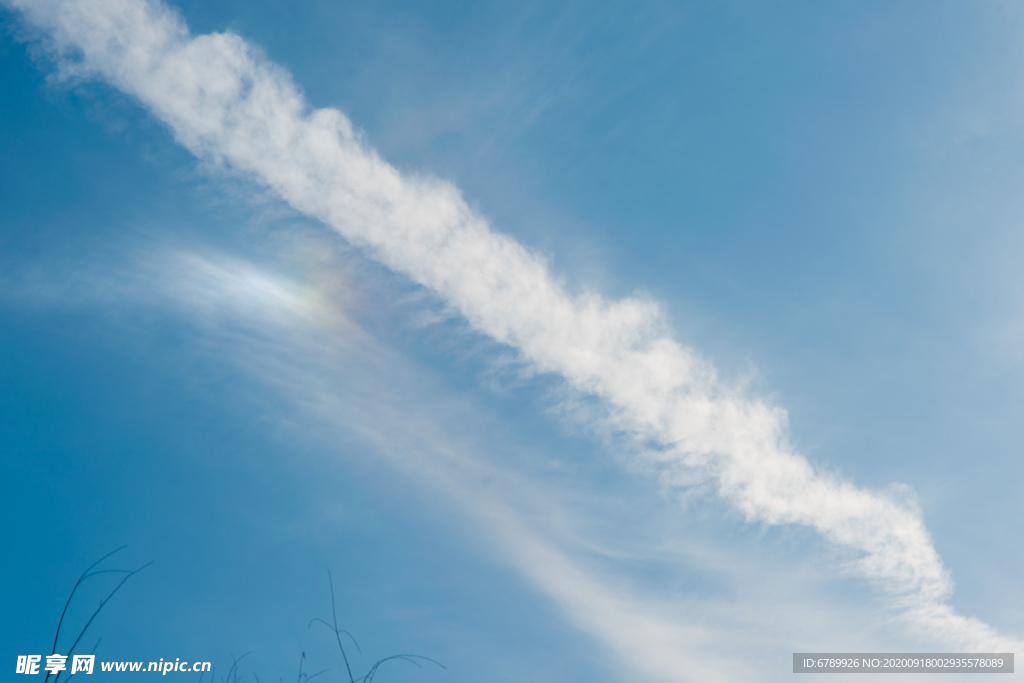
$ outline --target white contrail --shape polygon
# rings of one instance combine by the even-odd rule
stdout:
[[[595,294],[570,294],[542,259],[509,237],[493,232],[482,218],[473,214],[453,185],[431,177],[403,176],[367,145],[341,111],[310,108],[287,74],[241,38],[229,33],[191,36],[183,21],[166,6],[150,0],[3,0],[49,34],[54,47],[77,73],[96,76],[135,97],[171,128],[178,140],[199,157],[223,163],[249,174],[299,210],[324,222],[387,266],[438,293],[478,330],[515,349],[539,371],[560,374],[574,389],[603,399],[617,428],[663,445],[656,458],[667,473],[684,468],[702,473],[753,522],[810,525],[830,541],[859,551],[859,570],[886,589],[915,626],[932,637],[962,649],[1012,650],[1017,644],[979,621],[959,615],[946,603],[953,586],[915,506],[820,473],[787,444],[785,411],[732,390],[717,381],[713,367],[671,337],[657,305],[640,299],[607,300]]]

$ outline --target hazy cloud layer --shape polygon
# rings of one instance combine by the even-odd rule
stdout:
[[[485,220],[472,212],[452,185],[430,177],[405,176],[379,158],[339,110],[309,108],[288,75],[239,37],[228,33],[192,37],[178,16],[162,5],[142,0],[4,0],[49,34],[66,70],[100,78],[135,97],[172,129],[177,139],[198,156],[247,173],[302,212],[319,219],[389,267],[437,293],[479,331],[518,350],[523,360],[542,372],[559,374],[576,390],[603,400],[614,428],[660,445],[647,456],[667,480],[698,472],[753,522],[809,525],[830,541],[857,551],[862,575],[878,583],[921,633],[957,649],[1013,650],[1018,643],[999,635],[982,622],[956,614],[946,602],[953,586],[911,497],[868,491],[819,471],[787,444],[785,411],[720,383],[710,363],[672,338],[657,304],[641,299],[608,300],[594,293],[574,292],[552,274],[544,260],[510,238],[492,231]]]
[[[608,658],[653,680],[733,681],[749,679],[758,665],[768,666],[764,649],[778,646],[758,632],[740,634],[743,624],[758,621],[743,607],[711,624],[705,613],[716,607],[693,599],[677,603],[678,596],[643,596],[619,570],[597,570],[582,549],[607,542],[577,529],[580,515],[595,522],[595,514],[563,487],[513,469],[522,461],[494,457],[495,448],[476,445],[475,426],[487,420],[473,405],[454,405],[443,389],[349,318],[338,302],[338,291],[311,288],[270,268],[213,250],[138,244],[125,261],[89,258],[55,264],[28,260],[3,270],[0,303],[56,313],[86,309],[113,323],[113,336],[124,338],[147,333],[147,325],[124,311],[157,311],[162,319],[179,319],[195,332],[193,350],[239,368],[274,393],[279,414],[267,416],[275,424],[280,421],[293,439],[316,445],[337,443],[339,434],[356,434],[377,458],[387,459],[395,469],[473,522],[487,555],[495,554],[561,609],[567,621],[597,639]],[[794,621],[776,615],[776,630],[792,632]],[[738,562],[723,573],[743,572]],[[622,518],[601,520],[618,528]],[[344,263],[333,263],[345,277]],[[744,649],[742,660],[732,653]]]

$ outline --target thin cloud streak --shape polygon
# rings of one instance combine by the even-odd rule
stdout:
[[[335,454],[335,444],[355,435],[382,464],[433,493],[429,499],[471,521],[484,548],[514,570],[562,611],[567,621],[601,645],[601,667],[621,664],[627,679],[721,681],[779,678],[778,659],[795,642],[856,642],[864,651],[876,651],[891,638],[865,638],[855,625],[872,623],[870,612],[820,592],[824,575],[795,571],[788,559],[779,567],[761,557],[754,576],[746,568],[752,549],[732,548],[723,555],[719,538],[712,558],[700,550],[703,541],[671,527],[664,515],[675,513],[667,500],[630,518],[612,501],[622,494],[618,485],[596,490],[578,485],[583,472],[561,482],[523,472],[522,445],[493,446],[496,425],[474,402],[461,401],[351,319],[342,303],[346,294],[333,286],[310,288],[308,270],[299,282],[272,268],[206,248],[189,249],[161,244],[155,248],[135,244],[125,262],[91,258],[61,263],[22,262],[17,277],[0,276],[0,301],[44,311],[90,310],[110,323],[106,328],[115,338],[147,333],[147,312],[182,320],[194,333],[188,351],[234,366],[273,392],[275,409],[269,421],[287,433],[287,443],[306,442],[315,450]],[[677,570],[712,572],[722,585],[698,596],[666,586],[651,587],[633,570],[658,556]],[[344,282],[352,281],[351,263],[340,260],[325,265]],[[645,506],[632,492],[621,499],[634,513]],[[188,364],[184,356],[163,361]],[[215,400],[226,399],[220,387]]]
[[[178,141],[200,157],[247,174],[304,213],[321,220],[385,265],[437,293],[481,332],[516,349],[537,371],[560,374],[574,390],[603,399],[613,427],[662,446],[647,458],[669,482],[699,473],[752,522],[807,525],[832,542],[859,551],[858,570],[886,590],[917,631],[959,649],[1013,650],[1019,645],[978,620],[961,616],[947,604],[953,585],[915,505],[891,495],[865,490],[820,471],[793,450],[787,441],[785,411],[719,382],[712,364],[673,339],[657,304],[637,297],[611,301],[590,292],[573,293],[551,273],[544,260],[507,236],[492,231],[485,220],[472,212],[453,185],[431,177],[404,175],[381,159],[339,110],[310,108],[287,74],[241,38],[227,32],[192,37],[181,19],[164,5],[144,0],[3,0],[48,32],[69,73],[98,77],[135,97],[171,128]]]
[[[449,425],[436,413],[438,396],[401,398],[410,382],[402,362],[338,309],[325,305],[309,316],[311,297],[301,286],[247,263],[220,255],[178,252],[145,261],[141,271],[156,275],[151,291],[160,292],[160,306],[171,305],[202,329],[208,343],[220,339],[222,355],[282,395],[312,422],[298,430],[305,434],[336,428],[339,422],[374,446],[374,452],[392,459],[404,476],[440,491],[443,499],[455,503],[503,559],[563,610],[570,622],[605,645],[613,659],[653,680],[717,682],[751,679],[757,666],[730,653],[723,643],[736,647],[736,632],[704,625],[688,610],[673,609],[641,597],[590,568],[566,547],[579,544],[553,538],[538,527],[569,512],[561,508],[565,493],[489,461],[470,446],[458,444]],[[531,495],[544,500],[544,515],[530,515]],[[338,387],[358,387],[358,401],[341,394]],[[479,486],[484,479],[503,482],[502,491]],[[194,272],[181,267],[195,264]]]
[[[83,270],[65,262],[59,268],[31,266],[32,279],[0,277],[4,294],[0,298],[44,309],[97,307],[108,315],[125,307],[163,311],[186,320],[198,333],[195,340],[206,353],[224,359],[274,391],[293,412],[284,422],[297,427],[295,438],[333,443],[336,429],[355,433],[404,476],[434,490],[476,525],[481,539],[540,592],[557,604],[576,627],[602,641],[612,660],[653,680],[744,681],[752,675],[715,645],[728,640],[721,631],[690,622],[607,582],[572,557],[567,547],[542,532],[521,492],[541,492],[549,521],[562,496],[539,481],[526,479],[494,464],[457,441],[438,413],[438,397],[432,389],[423,396],[403,397],[411,383],[411,369],[324,296],[267,269],[220,253],[161,248],[136,253],[134,266],[106,263]],[[502,492],[479,485],[483,478],[503,482]],[[75,273],[74,297],[67,282],[69,272]]]

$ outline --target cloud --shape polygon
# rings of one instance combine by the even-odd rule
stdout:
[[[479,539],[534,587],[562,608],[570,623],[602,642],[615,660],[656,680],[728,681],[748,678],[751,673],[722,654],[723,629],[703,627],[690,613],[673,611],[639,596],[572,556],[581,539],[575,532],[551,533],[552,520],[572,517],[565,490],[498,464],[465,428],[486,419],[473,406],[453,406],[444,392],[347,316],[331,292],[317,291],[270,268],[213,250],[160,246],[153,248],[136,242],[125,260],[87,259],[59,263],[22,262],[15,278],[5,269],[0,302],[27,303],[39,311],[94,309],[102,319],[118,318],[125,309],[152,311],[182,321],[194,331],[189,348],[239,368],[274,392],[277,413],[271,417],[288,431],[290,445],[297,439],[333,451],[339,431],[350,438],[354,432],[378,458],[390,460],[393,470],[431,490],[476,525]],[[111,333],[120,338],[145,332],[145,316],[127,316]],[[501,482],[483,487],[480,480]]]
[[[362,468],[371,460],[429,492],[429,504],[451,509],[464,520],[453,522],[461,537],[469,520],[478,542],[465,544],[466,551],[494,555],[560,608],[567,621],[601,645],[585,654],[610,672],[621,666],[630,681],[638,672],[653,680],[771,680],[792,675],[778,666],[792,643],[852,644],[872,652],[901,639],[862,630],[874,621],[870,606],[837,598],[827,565],[770,556],[750,545],[751,538],[724,539],[698,521],[681,518],[673,502],[656,496],[656,483],[645,482],[642,491],[619,478],[606,482],[602,463],[578,464],[556,477],[536,466],[561,453],[559,447],[517,443],[518,427],[463,398],[372,335],[348,314],[362,294],[338,289],[373,288],[354,279],[365,266],[340,253],[318,265],[336,277],[326,283],[314,267],[297,277],[285,275],[295,254],[281,256],[277,243],[246,247],[262,255],[251,261],[204,245],[181,246],[172,237],[171,244],[134,239],[117,257],[87,253],[72,261],[20,260],[17,274],[2,268],[0,302],[28,304],[39,313],[89,310],[119,344],[175,323],[183,344],[174,355],[161,359],[188,376],[196,358],[233,366],[255,380],[236,395],[218,384],[214,400],[261,410],[252,389],[261,385],[271,391],[273,409],[261,422],[291,449],[300,441],[313,453],[339,454],[335,444],[357,438]],[[674,577],[668,585],[644,575],[659,566]],[[307,246],[319,253],[330,252],[329,238]],[[680,574],[688,576],[682,591],[677,584]]]
[[[882,588],[918,632],[959,649],[1012,650],[1019,644],[978,621],[958,614],[947,603],[953,585],[915,505],[905,496],[866,490],[820,470],[793,450],[786,439],[786,411],[721,382],[708,360],[675,340],[658,305],[642,298],[609,300],[596,293],[573,290],[553,274],[544,259],[489,226],[485,219],[472,212],[453,185],[432,177],[403,174],[382,160],[340,111],[310,108],[288,75],[236,34],[224,33],[192,36],[176,13],[161,4],[144,0],[3,0],[47,32],[65,70],[102,79],[134,97],[172,130],[177,140],[197,156],[245,174],[309,216],[317,218],[388,267],[436,293],[478,331],[516,350],[538,372],[558,374],[576,392],[601,399],[614,429],[659,446],[642,457],[669,484],[698,474],[751,521],[775,525],[800,524],[814,529],[829,541],[858,553],[857,570]]]

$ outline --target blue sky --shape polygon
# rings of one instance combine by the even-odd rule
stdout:
[[[118,566],[154,564],[126,585],[91,629],[103,659],[209,658],[223,671],[245,651],[244,675],[294,676],[301,651],[313,670],[342,667],[327,634],[306,625],[329,610],[326,568],[334,574],[341,623],[361,641],[357,670],[396,651],[432,656],[448,669],[392,668],[377,680],[784,680],[794,651],[952,651],[1013,648],[1023,633],[1019,497],[1024,321],[1021,229],[1021,13],[1011,5],[947,3],[633,4],[218,2],[160,4],[126,0],[4,2],[0,110],[0,414],[4,477],[4,657],[46,651],[68,587],[91,561],[126,542]]]

